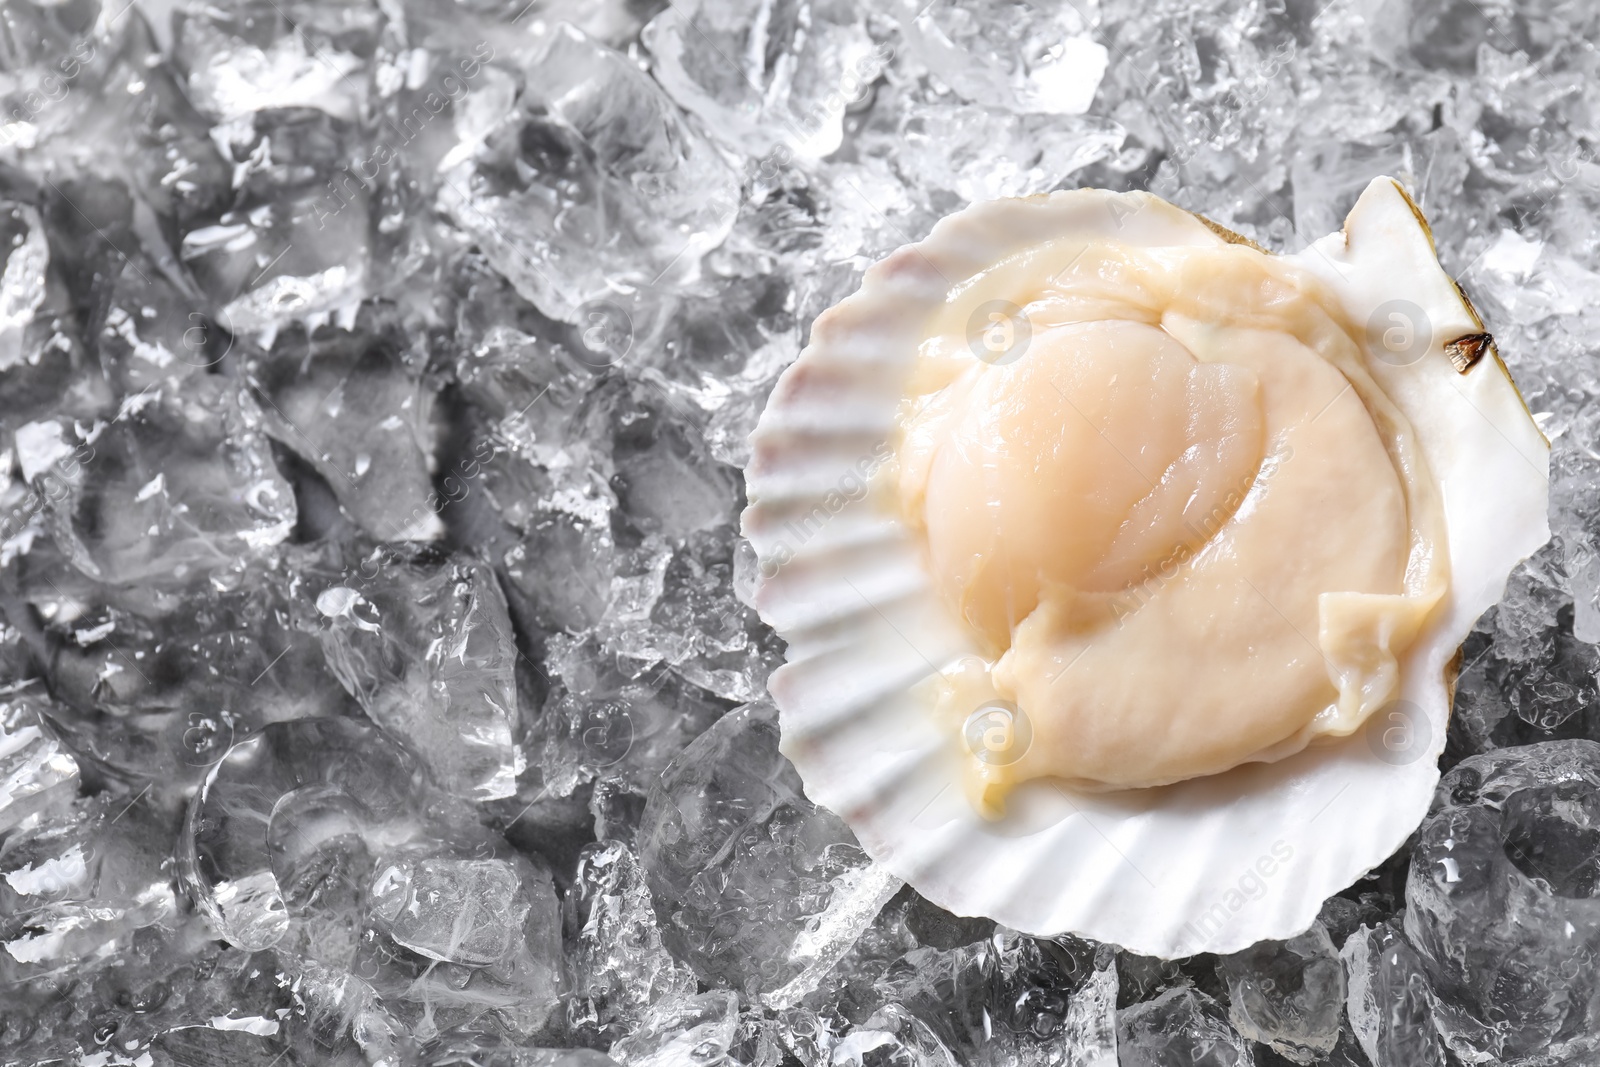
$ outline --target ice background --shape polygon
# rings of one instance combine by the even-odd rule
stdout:
[[[177,0],[0,0],[0,612],[0,1062],[182,1067],[365,1064],[495,1067],[1137,1067],[1550,1065],[1600,1062],[1600,504],[1600,10],[1589,0],[863,0]],[[1328,233],[1375,173],[1401,176],[1431,216],[1442,260],[1477,302],[1553,447],[1550,545],[1520,569],[1466,645],[1443,785],[1412,845],[1327,904],[1309,933],[1230,956],[1158,962],[1073,938],[1037,939],[941,912],[868,862],[841,821],[807,803],[761,695],[782,648],[747,605],[755,562],[737,535],[747,431],[815,314],[852,290],[866,265],[973,199],[1087,185],[1149,189],[1277,249]]]

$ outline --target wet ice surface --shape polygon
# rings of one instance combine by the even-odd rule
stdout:
[[[658,0],[246,0],[165,4],[155,25],[117,3],[0,1],[0,458],[0,1060],[7,1063],[803,1067],[1580,1064],[1594,1062],[1600,887],[1600,410],[1596,11],[1578,0],[1325,2]],[[1409,848],[1331,900],[1309,933],[1228,956],[1161,962],[1068,937],[1042,940],[942,912],[871,863],[840,819],[809,804],[782,755],[763,686],[782,649],[747,604],[755,565],[736,531],[746,433],[817,313],[850,291],[866,265],[972,199],[1084,185],[1150,189],[1274,248],[1321,237],[1379,171],[1405,178],[1431,216],[1443,261],[1477,300],[1553,448],[1550,545],[1521,568],[1465,646],[1442,787]]]

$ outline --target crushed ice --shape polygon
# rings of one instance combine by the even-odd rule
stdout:
[[[0,0],[0,464],[0,1061],[92,1065],[490,1064],[523,1067],[863,1067],[1588,1064],[1600,1049],[1600,314],[1593,299],[1600,270],[1600,11],[1567,2],[832,0],[181,0],[131,8],[89,0]],[[852,290],[866,265],[970,200],[1081,185],[1150,189],[1272,247],[1296,246],[1333,228],[1372,173],[1405,178],[1432,217],[1442,259],[1477,299],[1553,447],[1552,543],[1521,569],[1465,646],[1443,785],[1413,845],[1326,904],[1306,935],[1224,957],[1159,962],[1068,937],[1041,940],[941,911],[871,863],[841,820],[809,803],[778,745],[764,684],[782,650],[748,605],[754,562],[736,532],[746,433],[815,314]]]

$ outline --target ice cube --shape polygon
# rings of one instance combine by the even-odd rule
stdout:
[[[75,0],[54,9],[90,19],[54,43],[56,54],[39,68],[16,70],[14,55],[8,57],[9,82],[21,95],[3,108],[8,120],[0,128],[0,149],[24,153],[34,169],[55,174],[56,190],[89,218],[95,214],[71,186],[91,175],[127,184],[139,196],[146,238],[153,235],[158,224],[178,220],[180,230],[204,217],[215,218],[226,206],[230,175],[207,136],[211,125],[186,97],[172,64],[163,56],[145,14],[141,7],[103,10],[99,25],[90,13],[102,7],[97,0]],[[122,250],[116,263],[134,256],[144,242],[130,243],[117,238],[111,242]],[[13,14],[14,41],[26,35]]]
[[[859,280],[859,276],[872,262],[907,242],[910,232],[925,232],[938,217],[917,185],[917,179],[904,179],[887,161],[872,156],[857,163],[839,162],[825,172],[826,227],[818,254],[825,262],[850,267],[846,292]]]
[[[79,764],[48,731],[48,720],[41,712],[40,704],[47,704],[47,698],[24,693],[0,697],[0,834],[5,834],[33,816],[47,817],[69,806],[76,795],[79,781]]]
[[[170,871],[165,864],[167,821],[137,794],[84,798],[67,808],[28,821],[7,836],[0,849],[0,984],[14,988],[52,976],[67,978],[116,964],[132,948],[140,929],[177,926],[181,919]]]
[[[519,622],[528,632],[553,631],[580,633],[592,627],[604,613],[616,567],[616,548],[612,528],[616,499],[610,483],[610,443],[594,432],[606,419],[619,382],[595,387],[571,374],[561,351],[515,341],[502,332],[501,339],[516,349],[476,347],[463,385],[472,400],[470,442],[454,455],[444,456],[452,471],[442,482],[443,491],[454,498],[446,519],[458,524],[471,523],[496,561]],[[476,354],[497,350],[489,367]]]
[[[570,795],[580,784],[598,779],[637,796],[643,796],[666,765],[726,711],[726,705],[661,668],[635,677],[619,669],[615,659],[593,640],[573,641],[552,637],[547,662],[553,674],[551,691],[531,732],[530,745],[544,787],[556,795]]]
[[[1117,1067],[1118,1059],[1116,1009],[1118,982],[1114,958],[1096,969],[1084,986],[1073,995],[1063,1022],[1063,1040],[1067,1050],[1063,1067]]]
[[[724,990],[697,994],[681,994],[658,1001],[650,1010],[640,1025],[611,1048],[611,1057],[624,1067],[726,1067],[734,1062],[728,1053],[736,1041],[739,1023],[738,998]]]
[[[46,6],[24,5],[8,13],[8,45],[5,58],[6,78],[0,89],[0,112],[6,117],[0,133],[0,145],[11,151],[36,149],[40,142],[74,126],[72,110],[58,106],[74,85],[93,91],[104,63],[97,61],[97,43],[92,34],[101,6],[98,0],[71,0],[63,4]]]
[[[443,535],[439,514],[446,501],[431,485],[434,392],[423,384],[420,358],[399,322],[381,320],[376,312],[364,311],[349,330],[325,329],[308,335],[300,330],[278,338],[272,350],[248,360],[248,373],[261,398],[268,432],[314,467],[361,530],[380,541],[430,541]]]
[[[520,927],[529,909],[528,901],[517,902],[519,879],[516,870],[505,861],[425,859],[413,864],[403,861],[378,871],[371,892],[373,914],[388,924],[389,933],[396,943],[431,959],[480,967],[501,962],[520,940]]]
[[[426,1067],[614,1067],[615,1061],[602,1053],[590,1048],[554,1048],[523,1046],[494,1031],[461,1030],[451,1032],[429,1043],[421,1061]]]
[[[1362,926],[1346,940],[1341,954],[1348,976],[1349,997],[1348,1016],[1355,1038],[1373,1067],[1442,1067],[1447,1062],[1434,1021],[1433,1000],[1421,959],[1401,933],[1385,922],[1375,927]]]
[[[779,1005],[793,1003],[808,992],[847,951],[901,884],[867,859],[847,827],[833,815],[806,800],[796,772],[778,750],[777,712],[769,705],[748,705],[726,715],[670,765],[652,790],[640,830],[640,851],[666,943],[676,957],[688,961],[704,981]]]
[[[52,247],[38,209],[34,204],[7,198],[0,200],[0,324],[0,432],[6,436],[2,446],[19,459],[25,443],[10,441],[12,434],[57,412],[81,418],[97,415],[110,401],[109,388],[93,371],[78,334],[68,295],[52,270]]]
[[[1553,543],[1520,566],[1508,582],[1503,601],[1493,609],[1495,647],[1487,662],[1487,674],[1493,690],[1502,696],[1510,710],[1532,730],[1518,728],[1519,740],[1531,741],[1563,736],[1562,727],[1571,719],[1600,703],[1600,648],[1575,636],[1575,606],[1562,587],[1564,579]]]
[[[1439,784],[1433,810],[1419,831],[1407,884],[1406,935],[1418,950],[1438,1000],[1436,1011],[1441,1032],[1456,1055],[1475,1061],[1488,1057],[1509,1062],[1580,1060],[1600,1049],[1600,996],[1594,965],[1600,952],[1600,929],[1591,900],[1600,889],[1600,744],[1587,740],[1547,742],[1473,756],[1457,765]]]
[[[178,855],[184,881],[205,917],[232,943],[257,948],[276,946],[289,970],[318,985],[317,997],[344,1004],[336,1033],[353,1024],[352,1004],[369,1003],[375,1026],[388,1018],[420,1039],[491,1013],[517,1035],[539,1033],[555,1005],[560,949],[559,907],[548,868],[515,852],[478,822],[471,808],[435,790],[409,755],[361,720],[321,719],[272,725],[236,747],[191,802]]]
[[[229,342],[206,315],[206,303],[196,289],[185,290],[162,273],[152,261],[129,261],[108,281],[96,313],[98,352],[105,375],[126,396],[166,381],[200,373],[217,364],[226,353]]]
[[[625,56],[590,39],[564,22],[547,31],[540,55],[526,63],[522,95],[473,155],[444,175],[440,204],[458,226],[476,239],[493,265],[543,312],[561,321],[582,322],[585,308],[612,291],[695,277],[701,256],[725,239],[739,208],[739,182],[731,167],[698,131],[688,124],[659,87]]]
[[[895,7],[910,52],[942,81],[969,100],[998,109],[1074,116],[1088,111],[1110,60],[1106,47],[1095,40],[1081,7],[1074,5],[1018,5],[1005,0],[985,0],[977,4],[947,0],[896,0]]]
[[[377,8],[360,3],[266,2],[245,1],[220,5],[184,3],[175,11],[173,54],[185,76],[185,87],[191,100],[214,118],[223,121],[274,108],[318,108],[339,119],[353,120],[365,113],[371,74],[362,55],[371,55],[384,22]]]
[[[284,808],[278,840],[294,846],[297,866],[313,856],[325,841],[340,846],[353,821],[359,839],[377,828],[401,839],[426,831],[416,809],[427,797],[416,762],[370,725],[358,719],[327,718],[273,724],[233,747],[190,801],[178,852],[183,878],[200,911],[226,940],[252,950],[272,947],[291,932],[284,892],[274,872],[274,853],[285,856],[281,843],[275,850],[268,835],[281,800],[308,785],[327,784],[346,797],[345,818],[330,824],[324,816],[328,803],[309,807],[292,802]],[[310,833],[291,830],[306,815],[313,824]],[[345,832],[331,837],[326,832],[331,826]]]
[[[268,1067],[288,1060],[289,1049],[275,1039],[279,1025],[276,1020],[261,1019],[261,1029],[271,1028],[266,1033],[254,1032],[248,1029],[214,1025],[177,1027],[156,1037],[145,1054],[152,1060],[152,1067],[205,1067],[225,1063],[233,1067]]]
[[[511,599],[519,606],[519,618],[532,624],[531,629],[581,634],[598,623],[607,609],[616,563],[610,519],[613,502],[606,486],[590,484],[522,499],[515,506],[527,524],[521,534],[499,559]],[[492,466],[485,478],[488,489],[500,499],[513,500],[511,479],[500,479]],[[530,482],[550,486],[533,471],[509,456],[506,464],[519,466]]]
[[[973,1058],[983,1062],[1052,1062],[1058,1051],[1075,1054],[1088,1065],[1116,1050],[1117,965],[1112,951],[1074,938],[1036,939],[998,927],[987,937],[953,951],[930,957],[925,949],[907,955],[906,962],[922,973],[917,980],[925,987],[913,1001],[926,1019],[949,1019],[959,1047],[972,1049]]]
[[[1086,166],[1115,155],[1127,135],[1118,123],[1096,117],[1018,115],[975,105],[932,102],[908,109],[889,157],[902,174],[913,175],[929,187],[954,193],[965,202],[1050,192]]]
[[[694,426],[712,460],[738,467],[748,461],[748,437],[755,398],[764,398],[780,372],[798,356],[802,340],[797,313],[797,280],[784,278],[763,267],[717,263],[716,270],[738,270],[733,277],[706,277],[695,289],[661,305],[657,312],[665,319],[658,324],[634,322],[631,347],[619,364],[656,388],[642,390],[646,408],[665,408],[667,415]]]
[[[279,918],[273,894],[282,901],[285,936],[272,941],[275,950],[285,955],[317,962],[336,970],[350,968],[366,931],[363,917],[368,905],[368,887],[375,861],[365,836],[374,819],[365,807],[336,784],[312,783],[287,791],[274,802],[264,838],[270,862],[270,877],[259,879],[262,898],[268,902],[268,916],[276,923]]]
[[[57,432],[65,491],[47,494],[49,526],[62,551],[87,576],[112,583],[182,584],[283,542],[294,527],[296,508],[291,489],[275,467],[256,404],[239,385],[216,375],[196,375],[181,386],[154,387],[124,401],[110,424],[90,428],[79,425]]]
[[[675,552],[653,538],[624,565],[639,572],[620,576],[613,582],[611,602],[595,633],[623,670],[637,677],[664,663],[689,682],[731,702],[760,699],[766,677],[778,664],[777,648],[752,611],[732,594],[734,530],[725,528],[692,537]]]
[[[926,1023],[898,1005],[888,1005],[840,1039],[831,1049],[830,1067],[958,1067],[959,1061]]]
[[[1510,731],[1502,730],[1493,735],[1500,745],[1586,735],[1592,727],[1587,724],[1600,706],[1600,648],[1571,635],[1571,612],[1563,611],[1563,620],[1544,633],[1547,644],[1525,659],[1508,661],[1493,653],[1485,659],[1486,694],[1497,696],[1514,717],[1509,721]]]
[[[352,124],[307,107],[246,112],[214,128],[213,135],[232,170],[236,194],[229,212],[183,232],[180,255],[203,289],[220,308],[217,315],[225,330],[268,337],[295,321],[326,321],[336,314],[350,314],[367,292],[370,261],[370,188],[358,174],[357,134]]]
[[[1022,1064],[1032,1067],[1111,1067],[1116,1057],[1117,968],[1112,950],[1073,939],[1037,939],[996,928],[989,935],[951,949],[915,948],[889,966],[872,988],[879,999],[864,998],[853,988],[822,1009],[825,1017],[841,1011],[850,1020],[896,1005],[926,1024],[960,1062],[985,1065]],[[922,902],[912,904],[910,916],[931,907]]]
[[[211,123],[199,112],[184,91],[178,71],[158,43],[141,8],[127,9],[114,25],[119,34],[113,62],[104,77],[103,92],[76,94],[83,104],[78,126],[88,149],[113,158],[94,168],[125,176],[161,220],[172,220],[180,234],[227,209],[232,175],[210,135]]]
[[[632,850],[617,842],[599,842],[586,849],[579,862],[574,882],[567,892],[566,907],[574,984],[568,1004],[569,1022],[574,1029],[612,1041],[637,1027],[650,1007],[660,1000],[694,994],[697,984],[692,970],[674,960],[663,944],[642,869]]]
[[[1492,639],[1481,622],[1462,645],[1462,665],[1459,672],[1449,728],[1449,752],[1459,758],[1505,745],[1495,740],[1509,732],[1508,718],[1510,710],[1504,694],[1489,680],[1492,663]]]
[[[473,410],[479,434],[489,436],[522,459],[547,469],[577,464],[588,457],[587,420],[595,408],[592,392],[606,364],[596,362],[588,349],[570,344],[569,326],[546,319],[476,256],[467,261],[456,284],[465,290],[456,318],[458,344],[454,362],[455,377]],[[509,521],[520,500],[503,501]]]
[[[1343,967],[1327,930],[1317,922],[1306,932],[1287,941],[1263,941],[1241,952],[1222,957],[1218,964],[1218,975],[1227,983],[1230,1019],[1243,1036],[1268,1045],[1291,1062],[1309,1065],[1327,1056],[1337,1044],[1345,995]]]
[[[28,570],[24,583],[29,601],[47,620],[45,630],[57,647],[47,673],[58,701],[45,711],[65,742],[86,758],[148,784],[162,798],[188,791],[237,742],[268,722],[347,712],[354,706],[325,665],[310,606],[289,593],[297,570],[277,559],[257,568],[244,568],[195,591],[179,610],[164,597],[152,603],[128,604],[114,590],[89,582],[78,592],[55,569]],[[30,565],[44,562],[37,550],[29,556]]]
[[[1186,985],[1170,989],[1153,1000],[1133,1005],[1118,1013],[1118,1057],[1122,1067],[1238,1067],[1254,1067],[1255,1059],[1251,1044],[1236,1033],[1226,1018],[1226,1010],[1209,996]]]
[[[778,1009],[777,1017],[798,1042],[820,1041],[815,1048],[823,1050],[827,1042],[821,1039],[824,1031],[835,1036],[884,1006],[902,1001],[896,988],[882,984],[888,971],[904,965],[909,955],[917,950],[918,942],[907,921],[919,906],[919,898],[910,888],[903,888],[882,907],[873,921],[864,928],[846,953],[826,972],[811,990]],[[800,1038],[795,1029],[816,1028],[812,1038]],[[818,1058],[796,1047],[795,1054],[804,1059]],[[792,1045],[788,1038],[778,1037],[781,1042]]]
[[[749,156],[759,156],[781,145],[795,156],[814,159],[830,155],[841,146],[846,111],[866,97],[893,50],[889,43],[877,44],[867,26],[867,10],[838,0],[761,0],[755,4],[731,0],[688,0],[667,6],[644,29],[640,38],[655,58],[655,76],[679,104],[699,117],[715,135]]]
[[[641,402],[619,407],[615,415],[616,425],[613,449],[619,503],[641,531],[674,540],[731,523],[734,514],[736,476],[732,469],[711,458],[693,428],[673,406],[646,395]]]
[[[379,725],[413,749],[445,789],[461,797],[484,800],[512,795],[526,760],[514,739],[520,725],[514,667],[518,654],[504,597],[490,568],[478,561],[429,548],[401,545],[377,547],[337,576],[318,577],[311,591],[323,620],[322,641],[327,662],[340,681]]]

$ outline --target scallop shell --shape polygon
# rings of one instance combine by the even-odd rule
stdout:
[[[1288,938],[1309,927],[1326,897],[1358,879],[1398,849],[1425,814],[1438,776],[1457,650],[1478,616],[1501,596],[1508,571],[1547,540],[1548,449],[1469,301],[1438,264],[1425,220],[1397,181],[1380,177],[1365,190],[1343,228],[1291,258],[1333,286],[1354,322],[1367,322],[1396,298],[1420,307],[1432,324],[1430,348],[1408,367],[1370,361],[1374,374],[1411,421],[1444,496],[1452,579],[1447,600],[1404,660],[1400,695],[1421,712],[1393,728],[1413,731],[1407,759],[1397,759],[1366,730],[1281,759],[1156,789],[1084,794],[1054,780],[1029,781],[1012,792],[1005,817],[988,822],[972,809],[962,788],[962,754],[912,687],[974,649],[939,597],[885,491],[866,487],[889,453],[887,441],[927,322],[965,280],[1004,257],[1051,238],[1113,234],[1130,243],[1210,243],[1243,239],[1146,194],[1082,190],[978,204],[941,221],[924,241],[900,249],[869,270],[859,291],[816,319],[809,346],[781,378],[754,433],[744,530],[762,564],[756,607],[789,643],[787,662],[769,683],[779,710],[784,745],[812,800],[842,815],[871,856],[935,903],[959,915],[983,915],[1033,935],[1077,934],[1162,958],[1238,950],[1260,940]]]

